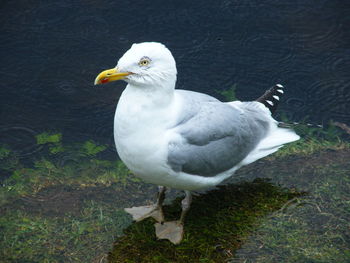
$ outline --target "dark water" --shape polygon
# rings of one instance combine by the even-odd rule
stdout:
[[[190,89],[219,96],[218,91],[237,85],[237,96],[243,100],[255,99],[266,89],[279,81],[289,89],[280,108],[294,122],[308,117],[309,121],[323,123],[331,119],[350,124],[350,30],[350,3],[346,1],[321,0],[317,1],[197,1],[82,1],[2,1],[0,5],[1,10],[0,23],[1,32],[0,51],[2,65],[0,73],[1,141],[10,145],[22,155],[27,156],[37,151],[33,134],[48,130],[56,130],[63,133],[66,140],[73,141],[88,139],[110,144],[113,151],[112,131],[113,113],[125,83],[115,83],[100,87],[93,87],[94,77],[103,69],[113,67],[121,55],[135,42],[158,41],[166,44],[176,58],[178,69],[178,88]]]

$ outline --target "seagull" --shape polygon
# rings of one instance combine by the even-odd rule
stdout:
[[[285,144],[298,140],[299,136],[291,129],[278,127],[278,122],[270,116],[275,110],[284,92],[283,86],[278,83],[254,101],[244,102],[238,101],[222,102],[211,96],[198,92],[176,89],[177,71],[175,59],[165,44],[154,42],[135,43],[119,60],[116,67],[101,72],[95,79],[95,85],[121,80],[127,81],[127,85],[120,98],[116,109],[114,121],[114,138],[119,157],[133,173],[145,181],[159,186],[157,202],[151,205],[124,209],[138,222],[150,216],[156,220],[155,227],[156,236],[160,239],[167,239],[175,244],[179,244],[183,238],[185,216],[189,209],[192,199],[191,192],[215,186],[232,176],[237,169],[275,152]],[[181,201],[182,212],[179,220],[165,222],[162,207],[167,187],[185,191],[185,198]]]

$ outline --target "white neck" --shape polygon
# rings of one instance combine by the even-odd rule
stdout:
[[[174,97],[175,81],[169,79],[166,81],[162,81],[160,86],[158,81],[157,86],[153,85],[142,86],[134,85],[133,83],[129,83],[126,88],[120,100],[124,99],[129,100],[129,105],[134,105],[137,107],[141,106],[144,110],[150,108],[153,110],[160,109],[166,107],[170,104]]]

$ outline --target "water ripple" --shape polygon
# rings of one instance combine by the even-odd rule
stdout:
[[[26,157],[35,153],[41,150],[42,146],[37,144],[35,135],[36,136],[37,132],[28,127],[14,126],[9,127],[3,126],[5,127],[0,127],[0,135],[2,143],[6,143],[10,148],[12,150],[13,150],[17,157],[22,158]]]
[[[326,72],[330,72],[340,74],[344,74],[344,76],[348,76],[349,71],[348,70],[350,66],[350,52],[342,52],[338,51],[338,52],[333,51],[325,54],[325,56],[322,60],[322,64]]]
[[[308,93],[309,109],[317,109],[317,114],[321,116],[324,120],[334,119],[332,120],[341,120],[350,123],[350,109],[349,105],[350,97],[350,82],[340,81],[337,79],[320,79],[310,86],[307,91]]]
[[[79,33],[80,38],[90,39],[91,35],[106,35],[110,34],[111,27],[110,26],[107,20],[102,18],[103,17],[98,17],[90,15],[90,16],[83,15],[81,16],[77,16],[72,22],[72,26],[80,28]]]
[[[299,48],[304,49],[307,47],[313,47],[310,51],[314,52],[318,50],[326,50],[330,48],[334,48],[338,44],[333,40],[342,38],[343,34],[342,26],[338,23],[336,23],[336,20],[332,18],[327,19],[314,15],[310,15],[310,13],[304,12],[299,15],[299,19],[295,19],[290,27],[297,32],[295,36],[297,40],[296,44]],[[307,25],[304,21],[308,21]]]

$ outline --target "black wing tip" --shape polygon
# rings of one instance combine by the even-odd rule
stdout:
[[[277,108],[278,105],[281,97],[282,97],[284,93],[284,89],[283,85],[279,84],[276,84],[271,88],[266,91],[263,95],[256,100],[257,101],[263,104],[269,109],[271,113],[274,113]]]

